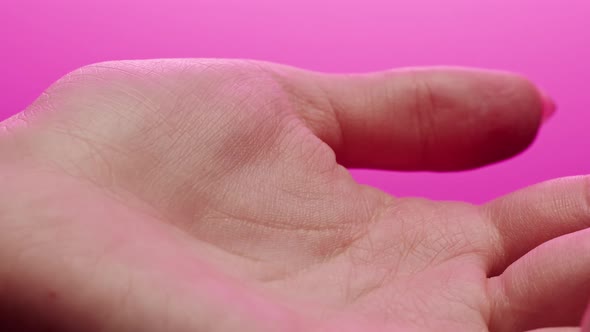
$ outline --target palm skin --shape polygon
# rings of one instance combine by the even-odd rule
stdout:
[[[520,191],[482,206],[396,197],[354,182],[344,166],[445,171],[476,167],[511,156],[526,147],[534,137],[542,116],[542,98],[526,80],[506,74],[444,69],[344,76],[316,74],[267,63],[213,60],[165,60],[98,64],[77,70],[55,84],[25,111],[5,122],[0,147],[3,156],[0,237],[1,330],[44,331],[518,331],[544,327],[578,325],[590,292],[586,245],[590,240],[587,177],[557,180]]]

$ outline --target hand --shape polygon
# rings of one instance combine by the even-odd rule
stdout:
[[[587,176],[557,180],[529,188],[482,206],[411,198],[397,198],[355,182],[344,167],[448,171],[472,168],[510,157],[525,148],[534,139],[548,101],[526,80],[510,74],[449,69],[407,70],[361,75],[325,75],[267,63],[218,60],[163,60],[102,63],[77,70],[56,83],[25,111],[4,122],[0,144],[2,186],[0,192],[0,325],[2,331],[483,331],[520,331],[542,327],[579,325],[590,291],[588,254],[590,210]]]

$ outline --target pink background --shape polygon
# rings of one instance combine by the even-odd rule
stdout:
[[[524,186],[555,177],[590,173],[590,154],[587,147],[590,140],[590,49],[590,0],[372,0],[356,1],[334,0],[167,0],[109,0],[95,1],[69,0],[0,0],[0,111],[3,118],[22,110],[55,80],[70,70],[89,63],[117,59],[175,57],[233,57],[262,59],[330,72],[358,72],[404,66],[447,64],[513,70],[527,75],[554,96],[559,105],[558,113],[545,127],[532,148],[510,161],[470,172],[447,174],[353,171],[359,181],[374,185],[396,195],[419,195],[433,198],[456,199],[481,202]]]

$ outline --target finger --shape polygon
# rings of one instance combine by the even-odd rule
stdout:
[[[490,292],[492,301],[491,330],[498,331],[520,331],[542,327],[563,326],[574,326],[579,325],[590,295],[590,230],[584,230],[557,238],[545,243],[528,253],[509,267],[502,275],[490,279]]]
[[[431,170],[442,171],[474,168],[510,157],[526,148],[535,137],[544,112],[548,116],[555,108],[553,102],[542,94],[526,79],[509,73],[460,69],[435,68],[431,69],[396,70],[383,73],[344,76],[340,75],[290,74],[291,90],[310,107],[303,107],[301,113],[318,136],[334,149],[341,164],[350,167],[378,168],[404,170]]]
[[[548,181],[516,192],[486,204],[483,208],[489,219],[497,232],[499,241],[494,241],[494,247],[490,250],[495,253],[490,257],[490,275],[497,275],[518,258],[539,245],[553,238],[587,228],[590,224],[590,176],[577,176]]]

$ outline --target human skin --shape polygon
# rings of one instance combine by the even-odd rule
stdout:
[[[1,168],[0,209],[0,331],[322,331],[520,331],[552,327],[545,331],[579,331],[579,326],[590,292],[589,177],[583,176],[558,179],[527,188],[483,205],[396,197],[355,182],[345,167],[446,171],[470,169],[511,157],[527,147],[554,106],[527,79],[507,73],[450,68],[410,69],[360,75],[326,75],[268,63],[239,60],[182,59],[99,63],[76,70],[52,85],[42,96],[23,112],[3,122],[0,143]]]

